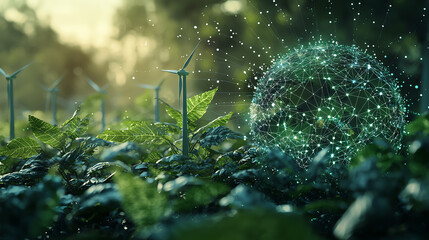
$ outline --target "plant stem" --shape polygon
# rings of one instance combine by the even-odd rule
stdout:
[[[10,114],[10,119],[9,117],[10,125],[10,140],[13,140],[15,137],[15,131],[14,116],[14,112],[13,93],[13,79],[8,79],[7,82],[8,98]]]
[[[186,81],[186,75],[183,75],[183,104],[182,112],[183,110],[182,117],[183,115],[182,122],[182,129],[183,133],[182,148],[183,154],[186,158],[188,155],[188,149],[189,151],[188,144],[188,138],[187,119],[187,103],[186,98],[187,100]]]
[[[55,126],[57,124],[56,113],[56,92],[53,92],[52,95],[52,115],[53,113],[52,118],[53,116],[52,124]]]
[[[155,122],[159,122],[160,121],[159,110],[160,112],[159,107],[159,89],[155,89]]]
[[[102,133],[105,129],[105,104],[104,95],[103,98],[101,100],[101,115],[102,113],[101,120],[101,131]]]

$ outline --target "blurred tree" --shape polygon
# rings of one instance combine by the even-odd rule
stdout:
[[[45,94],[39,91],[39,83],[51,84],[61,74],[66,73],[65,80],[61,83],[59,95],[65,98],[69,98],[77,93],[82,93],[76,89],[76,81],[79,76],[83,74],[102,80],[106,79],[106,66],[99,66],[93,62],[93,52],[86,52],[77,46],[72,46],[65,44],[60,41],[56,32],[48,25],[40,21],[37,16],[36,11],[27,5],[26,1],[22,0],[8,1],[7,7],[0,10],[0,47],[0,65],[5,71],[15,69],[28,61],[34,61],[34,63],[28,72],[23,72],[16,82],[16,92],[15,97],[21,104],[29,109],[44,109]],[[0,91],[4,90],[2,85]],[[2,96],[1,100],[5,101]]]
[[[173,2],[165,0],[149,1],[126,0],[118,10],[116,16],[118,39],[123,39],[128,36],[149,38],[154,41],[150,48],[151,53],[144,56],[138,56],[136,60],[136,69],[154,69],[184,64],[169,56],[180,56],[185,53],[184,48],[191,49],[199,37],[203,40],[201,61],[196,61],[198,72],[192,78],[200,80],[194,86],[206,87],[211,84],[203,79],[226,79],[242,84],[243,94],[251,96],[251,89],[247,89],[248,82],[242,81],[247,79],[255,84],[255,76],[260,76],[261,71],[258,66],[268,67],[275,56],[286,51],[285,46],[294,47],[321,39],[325,41],[334,40],[344,45],[355,45],[372,53],[385,64],[398,79],[403,91],[412,104],[418,101],[419,90],[414,87],[420,83],[422,70],[420,61],[425,35],[425,25],[422,21],[424,1],[417,1],[412,4],[404,0],[378,1],[366,0],[354,3],[347,1],[324,1],[308,0],[286,1],[236,0],[218,0],[196,1],[190,0]],[[159,78],[160,72],[147,74],[148,79]],[[230,91],[231,85],[220,86],[220,92]],[[234,10],[231,5],[239,6]],[[223,58],[229,58],[225,62]],[[218,47],[221,51],[217,52]]]

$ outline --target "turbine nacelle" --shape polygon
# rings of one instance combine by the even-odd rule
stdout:
[[[91,87],[97,92],[101,94],[106,95],[107,93],[106,89],[108,88],[109,84],[107,84],[102,87],[100,87],[93,81],[88,77],[87,76],[86,80]]]
[[[159,92],[163,83],[165,80],[164,78],[158,85],[154,86],[155,85],[141,84],[136,85],[138,86],[145,89],[154,90],[155,92],[155,100],[156,98],[155,107],[155,122],[159,122],[160,118],[159,109]]]
[[[182,69],[180,70],[179,70],[177,74],[182,76],[186,76],[189,75],[189,72],[185,71],[187,70]]]
[[[50,93],[55,93],[59,92],[59,88],[57,88],[57,87],[63,79],[65,75],[66,74],[62,74],[59,78],[55,80],[55,82],[49,87],[44,86],[46,85],[41,84],[41,87],[45,90]]]

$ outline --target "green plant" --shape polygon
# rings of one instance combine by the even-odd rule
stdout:
[[[46,109],[47,110],[49,106],[50,99],[52,96],[52,124],[55,125],[57,124],[56,111],[56,100],[57,94],[59,90],[57,87],[60,83],[65,75],[64,73],[62,76],[61,76],[49,87],[42,85],[42,88],[47,91],[48,95],[47,94]]]
[[[183,123],[182,128],[182,153],[186,158],[188,155],[189,139],[188,139],[187,118],[187,95],[186,82],[186,78],[189,73],[185,69],[189,64],[200,42],[199,42],[183,66],[180,70],[162,70],[162,71],[171,73],[176,74],[179,76],[179,103],[180,101],[180,95],[182,91],[182,80],[183,82],[183,91],[182,118],[183,118],[182,123]]]
[[[109,141],[118,142],[123,142],[130,141],[158,146],[164,145],[169,147],[169,154],[180,154],[180,141],[177,141],[177,134],[182,130],[179,126],[185,126],[189,130],[187,138],[190,144],[186,150],[196,157],[202,158],[208,156],[206,155],[215,150],[210,150],[212,146],[215,146],[229,138],[233,139],[240,138],[242,136],[226,128],[218,128],[227,124],[233,113],[231,112],[223,116],[216,118],[205,125],[197,128],[197,121],[201,119],[206,112],[208,107],[212,101],[217,89],[217,88],[210,91],[188,98],[186,102],[188,116],[186,124],[184,123],[182,113],[172,107],[163,101],[168,115],[176,121],[176,124],[162,122],[154,123],[139,121],[125,121],[124,124],[127,129],[121,130],[107,130],[96,137]],[[185,147],[182,142],[182,151],[185,151]],[[185,158],[188,156],[182,153]]]
[[[10,140],[13,140],[15,137],[15,129],[14,110],[13,91],[13,80],[16,79],[17,75],[26,68],[32,64],[30,63],[23,67],[18,70],[12,74],[10,75],[6,74],[4,70],[0,68],[0,72],[5,78],[7,82],[7,84],[8,106],[10,111],[10,119],[9,117],[10,125]]]
[[[159,101],[159,92],[163,83],[165,80],[164,78],[159,84],[155,86],[146,84],[139,84],[138,86],[142,88],[154,90],[155,92],[155,117],[154,121],[157,122],[161,121],[160,120],[159,110],[160,106]]]
[[[231,114],[220,117],[201,127],[197,127],[217,89],[187,99],[191,145],[196,144],[187,159],[180,152],[180,127],[174,123],[130,121],[121,122],[128,130],[107,130],[98,136],[105,139],[86,136],[90,115],[81,118],[77,112],[63,124],[54,126],[30,115],[29,120],[34,137],[16,138],[0,150],[0,214],[5,217],[0,219],[0,238],[9,239],[33,238],[48,239],[83,239],[216,239],[213,234],[229,239],[290,239],[372,239],[390,239],[427,238],[429,203],[428,173],[429,165],[426,157],[429,153],[428,125],[419,123],[425,116],[408,126],[409,149],[399,154],[384,141],[376,140],[357,155],[349,165],[329,166],[330,154],[327,148],[318,153],[307,169],[301,168],[295,160],[279,150],[262,151],[256,146],[244,145],[238,141],[228,150],[218,147],[225,139],[240,137],[224,126]],[[176,122],[181,123],[180,112],[166,105],[166,109]],[[103,139],[113,140],[124,143],[114,143]]]

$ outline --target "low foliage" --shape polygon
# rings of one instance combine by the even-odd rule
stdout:
[[[34,137],[17,138],[0,149],[0,239],[6,239],[245,239],[428,239],[429,187],[429,143],[428,128],[424,117],[409,125],[406,146],[401,153],[397,153],[385,142],[376,140],[357,155],[349,165],[329,165],[330,151],[322,150],[307,169],[300,168],[295,160],[276,150],[262,151],[242,140],[240,135],[225,127],[232,113],[222,116],[206,124],[199,123],[216,91],[192,98],[195,103],[187,105],[198,109],[190,122],[190,157],[181,156],[180,128],[179,119],[171,108],[170,115],[177,123],[128,121],[120,123],[125,128],[107,130],[96,137],[87,135],[91,115],[81,117],[78,112],[63,124],[56,127],[32,116],[29,120]]]

